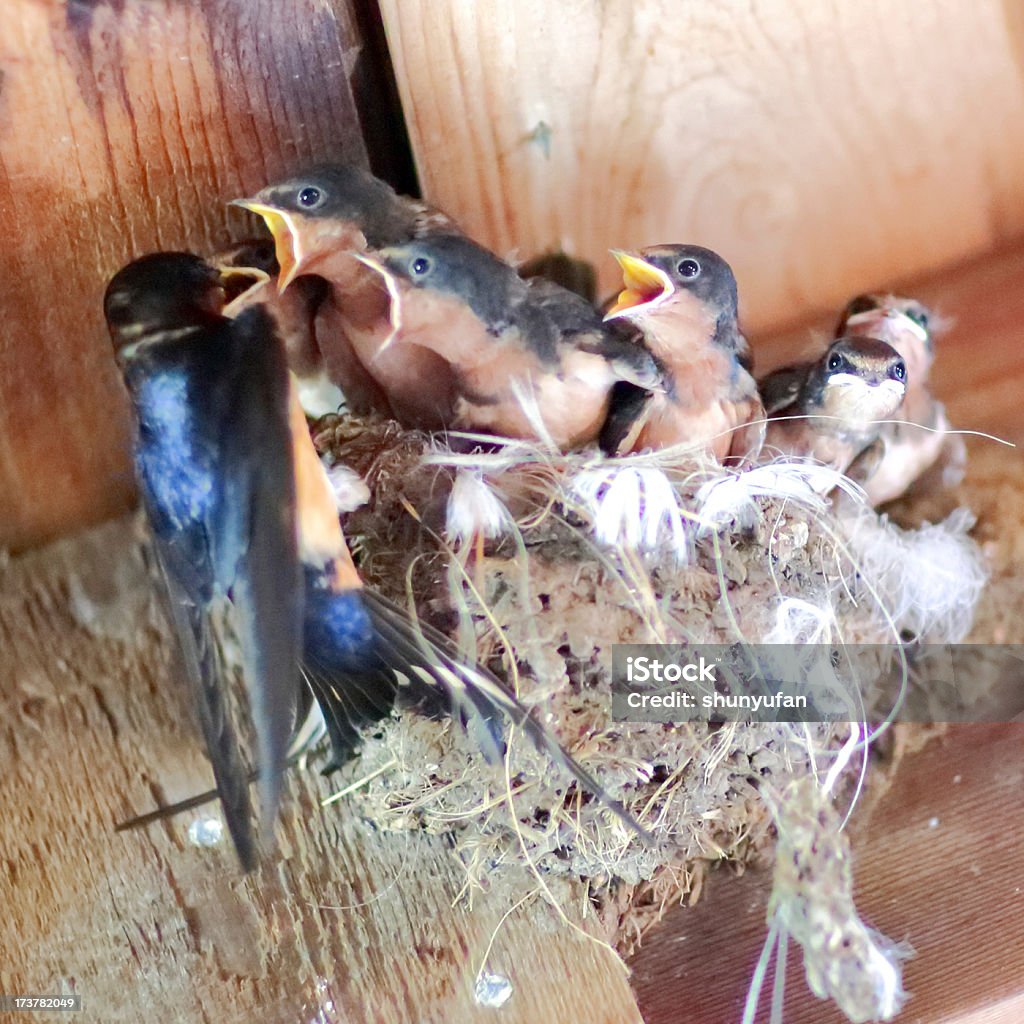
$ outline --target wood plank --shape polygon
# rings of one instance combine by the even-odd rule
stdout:
[[[0,826],[0,993],[80,992],[85,1006],[83,1024],[158,1020],[164,1024],[316,1021],[320,1024],[488,1024],[496,1012],[473,1001],[474,980],[482,965],[511,979],[513,994],[499,1015],[506,1023],[640,1024],[625,972],[609,950],[568,927],[539,897],[513,908],[538,886],[529,874],[495,876],[487,893],[474,893],[471,909],[455,898],[466,877],[443,837],[376,832],[344,802],[322,809],[318,802],[331,788],[311,771],[291,779],[278,832],[280,856],[242,878],[226,839],[212,849],[194,846],[185,837],[198,812],[134,833],[114,834],[113,823],[139,811],[207,789],[212,780],[179,690],[166,624],[156,608],[132,524],[123,520],[11,562],[0,573],[0,772],[4,782],[4,811]],[[596,935],[595,917],[581,919],[586,894],[548,880],[578,926]]]
[[[157,248],[217,248],[253,227],[238,210],[229,215],[223,203],[313,159],[366,160],[350,78],[361,48],[349,0],[128,0],[124,3],[8,1],[0,41],[0,226],[4,239],[3,272],[0,276],[0,546],[23,547],[125,509],[132,499],[127,410],[102,319],[101,302],[106,279],[130,258]]]
[[[380,0],[424,193],[501,254],[517,249],[524,257],[555,246],[598,263],[606,292],[619,280],[606,249],[675,241],[697,242],[719,250],[736,268],[747,322],[757,330],[799,321],[811,311],[829,309],[864,287],[980,253],[1024,229],[1024,13],[1001,0],[909,4],[894,0],[755,1],[747,4],[638,0],[625,4],[567,0],[556,7],[538,0]]]

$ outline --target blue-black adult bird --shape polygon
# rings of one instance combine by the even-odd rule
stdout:
[[[135,462],[140,489],[167,587],[171,615],[230,832],[242,864],[251,870],[257,858],[247,778],[228,704],[228,672],[212,619],[218,604],[229,597],[237,608],[246,678],[258,743],[264,827],[272,823],[280,796],[280,772],[292,730],[299,684],[298,666],[302,648],[302,588],[295,527],[295,481],[289,419],[289,377],[283,346],[275,343],[271,317],[257,306],[231,322],[220,315],[225,296],[220,274],[197,257],[183,253],[157,253],[133,262],[112,278],[105,297],[105,314],[138,422]]]

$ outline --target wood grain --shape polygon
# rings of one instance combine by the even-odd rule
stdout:
[[[756,330],[797,322],[811,311],[831,308],[867,285],[935,268],[1024,231],[1024,17],[1017,4],[995,0],[910,4],[896,0],[756,0],[745,4],[639,0],[631,3],[567,0],[556,7],[538,0],[380,0],[424,193],[502,255],[514,249],[525,257],[555,246],[598,263],[606,293],[619,281],[606,249],[675,241],[702,243],[720,251],[736,268],[746,320]]]
[[[318,802],[331,788],[313,772],[292,776],[278,833],[279,856],[242,878],[227,840],[213,848],[196,847],[185,836],[198,812],[136,832],[115,835],[112,825],[125,817],[208,788],[212,779],[182,699],[165,623],[153,601],[135,529],[123,520],[9,563],[0,573],[0,759],[5,805],[0,827],[0,992],[13,993],[80,992],[84,1000],[82,1024],[156,1021],[167,1024],[266,1022],[270,1024],[489,1024],[499,1015],[473,1001],[474,978],[482,965],[511,979],[514,993],[499,1014],[504,1023],[641,1024],[625,972],[606,948],[568,928],[540,898],[514,905],[537,887],[532,876],[504,874],[468,905],[456,898],[466,876],[442,837],[376,832],[345,801],[323,809]],[[581,920],[585,894],[548,881],[582,929],[594,929],[594,916]]]
[[[152,249],[190,247],[207,252],[254,228],[238,210],[227,214],[225,200],[253,191],[275,177],[313,159],[366,160],[350,78],[359,60],[359,37],[347,0],[125,0],[121,2],[6,0],[0,44],[0,230],[4,239],[0,279],[0,546],[20,548],[125,509],[132,497],[127,412],[100,309],[107,278],[129,259]]]

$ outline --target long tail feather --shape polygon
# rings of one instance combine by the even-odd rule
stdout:
[[[474,729],[474,735],[483,736],[483,752],[490,760],[501,756],[503,748],[498,722],[503,716],[522,730],[534,745],[575,778],[579,784],[605,806],[630,829],[647,840],[649,834],[561,745],[549,730],[537,721],[497,677],[479,665],[470,665],[460,659],[450,640],[427,623],[413,623],[404,611],[377,593],[365,589],[364,600],[382,642],[382,656],[396,669],[411,679],[411,672],[420,683],[441,690],[451,713],[458,713],[470,727],[475,719],[484,725],[484,729]]]
[[[223,808],[226,824],[244,871],[253,871],[257,862],[257,850],[252,821],[252,806],[248,786],[249,772],[243,761],[228,709],[228,679],[220,649],[213,635],[206,610],[195,606],[166,573],[170,612],[178,639],[190,685],[195,696],[200,724]]]
[[[325,725],[320,706],[309,686],[303,686],[299,701],[298,725],[292,738],[283,771],[300,763],[313,747],[317,745],[325,734]],[[220,796],[219,790],[214,788],[116,824],[115,831],[120,832],[142,828],[158,821],[167,819],[217,800]],[[261,777],[261,769],[251,769],[245,776],[246,784],[250,786]]]

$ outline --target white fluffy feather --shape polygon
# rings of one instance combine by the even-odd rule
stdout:
[[[896,625],[920,637],[932,637],[947,643],[960,643],[971,627],[975,608],[988,577],[982,553],[967,533],[975,520],[967,509],[958,509],[943,522],[925,525],[914,531],[903,530],[885,517],[880,518],[866,509],[842,521],[850,549],[860,571],[880,593]]]
[[[829,504],[823,496],[838,487],[859,502],[863,502],[863,492],[858,486],[834,469],[811,461],[777,460],[767,464],[739,472],[728,471],[702,485],[696,494],[697,511],[705,529],[724,526],[757,512],[756,498],[769,498],[794,501],[815,511],[823,511]]]
[[[606,463],[591,469],[585,469],[570,478],[568,488],[571,498],[580,503],[590,518],[596,538],[602,544],[649,552],[667,549],[681,565],[688,559],[688,545],[683,515],[676,492],[665,473],[656,467],[623,466]]]
[[[365,482],[359,474],[342,463],[330,468],[324,467],[333,492],[336,508],[339,514],[344,514],[355,510],[367,502],[370,497],[370,492]]]
[[[480,536],[487,538],[497,538],[511,531],[513,527],[513,519],[507,507],[485,480],[482,473],[467,469],[458,469],[448,500],[446,515],[446,534],[453,542],[464,543]]]

